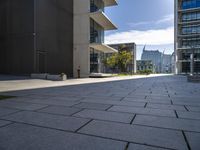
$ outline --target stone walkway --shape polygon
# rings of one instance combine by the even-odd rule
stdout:
[[[150,78],[132,79],[114,81],[98,83],[91,83],[79,85],[74,85],[15,91],[5,94],[18,96],[15,98],[0,101],[0,150],[163,150],[167,149],[188,150],[200,150],[200,84],[188,83],[185,77],[179,76],[163,76],[153,77]]]

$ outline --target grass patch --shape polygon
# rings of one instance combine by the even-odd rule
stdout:
[[[4,99],[14,98],[16,96],[10,96],[0,95],[0,100],[6,100]]]

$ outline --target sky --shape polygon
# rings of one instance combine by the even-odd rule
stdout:
[[[137,59],[138,61],[141,57],[142,50],[145,44],[147,49],[151,50],[158,50],[167,54],[172,54],[174,50],[174,0],[118,0],[118,6],[106,8],[106,14],[118,28],[118,30],[108,31],[106,33],[105,42],[106,44],[121,43],[126,43],[135,42],[137,45]]]

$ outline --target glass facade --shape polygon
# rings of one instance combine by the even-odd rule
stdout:
[[[104,4],[103,0],[90,0],[90,12],[103,11],[104,13]]]
[[[178,58],[179,68],[180,66],[179,72],[184,73],[190,73],[190,63],[191,59],[190,57],[193,52],[194,54],[194,72],[196,73],[200,73],[200,25],[200,0],[179,0],[179,7],[182,11],[181,10],[178,14],[178,21],[182,23],[178,25],[178,31],[180,36],[178,38],[179,43],[178,46],[179,47],[178,54]],[[192,9],[190,10],[188,12],[188,9]]]
[[[200,7],[200,0],[183,0],[182,3],[182,9],[190,9]]]
[[[200,34],[200,25],[196,25],[192,26],[191,25],[189,26],[183,26],[182,29],[182,33],[183,35],[188,34]]]
[[[200,12],[191,12],[189,13],[183,13],[182,16],[182,22],[195,21],[200,20]]]
[[[92,19],[90,19],[90,43],[104,43],[104,31],[103,27],[102,27]],[[96,73],[100,71],[101,71],[100,68],[101,60],[103,53],[95,50],[96,49],[91,48],[90,51],[90,72],[92,73]],[[102,0],[90,0],[90,12],[104,11],[104,1]]]
[[[90,19],[90,43],[104,43],[104,29],[98,24],[94,21],[95,20]]]

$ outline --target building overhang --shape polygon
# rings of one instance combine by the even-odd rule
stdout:
[[[105,44],[101,43],[92,43],[88,46],[90,46],[90,48],[92,48],[96,50],[100,51],[104,53],[115,53],[119,52],[115,49]]]
[[[180,34],[179,33],[178,38],[191,37],[200,37],[200,34],[188,34],[184,35]]]
[[[90,17],[101,26],[105,29],[103,30],[116,30],[117,28],[105,14],[105,13],[101,11],[96,11],[98,12],[94,12],[90,13]]]
[[[199,11],[199,8],[191,8],[189,9],[179,9],[178,12],[181,13],[192,12]]]
[[[181,22],[177,23],[180,25],[189,25],[187,26],[192,25],[199,24],[200,22],[200,20],[195,20],[195,21]]]
[[[118,5],[117,1],[115,0],[103,0],[104,2],[105,7],[113,6]]]

